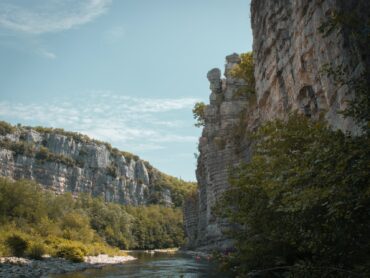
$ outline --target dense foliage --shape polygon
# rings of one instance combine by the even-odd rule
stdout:
[[[15,128],[13,126],[6,122],[2,121],[0,121],[0,135],[4,135],[14,132]]]
[[[228,258],[228,263],[234,266],[237,273],[244,275],[253,273],[262,277],[282,277],[288,274],[303,277],[346,277],[360,273],[370,273],[370,139],[366,135],[359,137],[351,137],[339,131],[333,131],[322,121],[314,122],[303,116],[294,114],[286,122],[278,120],[265,124],[254,136],[255,144],[255,153],[251,162],[239,168],[231,177],[231,188],[224,195],[218,207],[219,214],[239,228],[230,231],[236,242],[237,250]]]
[[[205,103],[201,102],[196,102],[192,111],[193,113],[193,117],[196,121],[195,125],[196,127],[200,127],[205,125],[205,110],[206,106]]]
[[[163,200],[162,191],[166,189],[171,192],[171,197],[174,207],[182,207],[185,199],[190,193],[196,189],[196,182],[188,182],[183,180],[163,173],[157,172],[153,181],[154,185],[154,189],[149,197],[149,203],[154,204],[162,204]]]
[[[241,92],[245,94],[250,95],[255,93],[255,83],[254,70],[253,53],[251,52],[246,52],[248,53],[244,53],[240,54],[241,62],[233,67],[231,71],[231,74],[233,77],[242,79],[246,82],[246,86],[242,88]]]
[[[110,254],[117,253],[119,249],[139,249],[177,247],[183,243],[182,214],[180,209],[169,208],[153,205],[146,207],[133,207],[104,202],[102,198],[93,198],[89,195],[83,193],[77,198],[73,198],[71,194],[56,195],[44,190],[32,181],[24,180],[14,182],[1,177],[0,182],[0,256],[14,254],[19,251],[35,257],[40,257],[40,253],[46,252],[52,255],[65,257],[78,262],[80,255],[106,253]]]

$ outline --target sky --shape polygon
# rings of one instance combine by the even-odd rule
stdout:
[[[206,75],[209,70],[216,67],[223,69],[226,56],[233,53],[242,53],[252,50],[252,33],[250,25],[249,0],[8,0],[0,0],[0,119],[15,124],[63,128],[69,131],[79,132],[110,143],[119,149],[135,153],[161,171],[186,180],[195,180],[197,144],[202,130],[194,126],[192,111],[195,102],[202,101],[208,103],[210,91]]]

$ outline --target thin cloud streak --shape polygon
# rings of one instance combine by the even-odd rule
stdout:
[[[22,33],[34,35],[38,35],[46,33],[58,32],[76,27],[92,21],[107,11],[111,3],[111,0],[67,0],[63,1],[40,1],[43,2],[27,8],[13,4],[12,1],[6,1],[0,4],[0,26],[6,29]]]
[[[46,126],[61,127],[86,134],[97,139],[110,142],[116,145],[124,145],[125,149],[130,148],[137,151],[157,150],[165,148],[168,143],[188,143],[197,142],[197,137],[183,134],[183,121],[176,119],[163,121],[163,117],[169,118],[168,113],[181,110],[189,110],[189,113],[194,104],[198,100],[194,98],[166,99],[144,98],[138,98],[119,95],[109,92],[96,92],[91,95],[84,97],[84,100],[76,99],[67,100],[63,99],[56,99],[48,103],[39,104],[31,103],[20,103],[0,102],[0,117],[5,118],[11,118],[23,123],[32,124],[30,125],[38,124]]]

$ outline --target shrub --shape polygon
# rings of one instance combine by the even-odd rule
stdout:
[[[23,256],[28,246],[28,242],[25,239],[18,235],[12,235],[7,238],[5,242],[7,247],[9,248],[12,255],[18,257],[19,257]]]
[[[253,85],[255,84],[254,74],[254,70],[253,53],[251,52],[246,52],[248,53],[243,53],[240,55],[241,61],[240,63],[234,66],[231,72],[232,77],[240,78],[246,81],[248,84]]]
[[[22,155],[26,155],[30,156],[33,155],[34,151],[34,146],[33,144],[21,141],[17,142],[10,141],[9,139],[5,139],[1,141],[0,142],[0,147],[5,149],[13,151],[16,155],[20,154]]]
[[[117,166],[113,163],[111,163],[106,169],[108,175],[109,175],[114,178],[118,177],[117,176]]]
[[[239,78],[244,80],[247,84],[245,88],[243,88],[242,93],[250,94],[254,94],[255,92],[255,85],[254,70],[253,53],[251,52],[247,52],[249,53],[244,53],[240,55],[241,59],[240,63],[234,66],[234,67],[231,71],[231,75],[235,78]]]
[[[32,259],[39,260],[41,260],[43,255],[44,255],[46,251],[45,251],[46,249],[44,244],[40,242],[35,242],[34,244],[33,242],[29,248],[28,252],[28,256]]]
[[[79,246],[72,244],[65,244],[61,246],[60,245],[59,249],[56,254],[57,256],[71,261],[76,263],[85,261],[84,260],[84,258],[85,250],[84,250]]]
[[[195,125],[196,127],[200,127],[205,125],[205,109],[206,105],[202,102],[196,102],[192,111],[193,113],[193,117],[196,121]]]
[[[21,142],[12,142],[11,145],[11,150],[15,152],[16,155],[20,154],[21,155],[26,155],[30,156],[33,155],[34,149],[34,145],[26,142],[19,141]]]
[[[11,125],[3,121],[0,121],[0,135],[5,135],[11,133],[15,131],[15,128]]]
[[[39,150],[36,154],[35,158],[39,160],[47,160],[49,156],[49,150],[45,147],[41,146]]]
[[[277,120],[264,124],[254,135],[254,155],[250,162],[231,172],[230,181],[231,186],[223,195],[216,208],[217,213],[235,226],[229,233],[236,241],[236,253],[233,257],[238,260],[238,273],[245,276],[258,270],[258,277],[286,277],[348,277],[349,272],[359,272],[368,277],[370,272],[369,261],[370,248],[369,244],[370,226],[368,211],[370,200],[370,142],[367,136],[351,137],[339,131],[332,131],[322,120],[314,122],[302,115],[293,114],[287,121]],[[322,274],[318,276],[309,274],[311,270],[332,271],[331,276]]]

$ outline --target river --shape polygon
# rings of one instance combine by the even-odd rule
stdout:
[[[169,254],[167,253],[156,253],[152,254],[141,252],[134,252],[129,254],[139,259],[130,261],[120,265],[106,266],[101,269],[91,269],[80,272],[51,276],[55,278],[110,278],[127,277],[134,278],[149,277],[154,278],[181,277],[185,278],[196,277],[212,277],[216,278],[220,277],[229,277],[224,273],[219,273],[216,265],[204,258],[198,258],[182,253]]]

